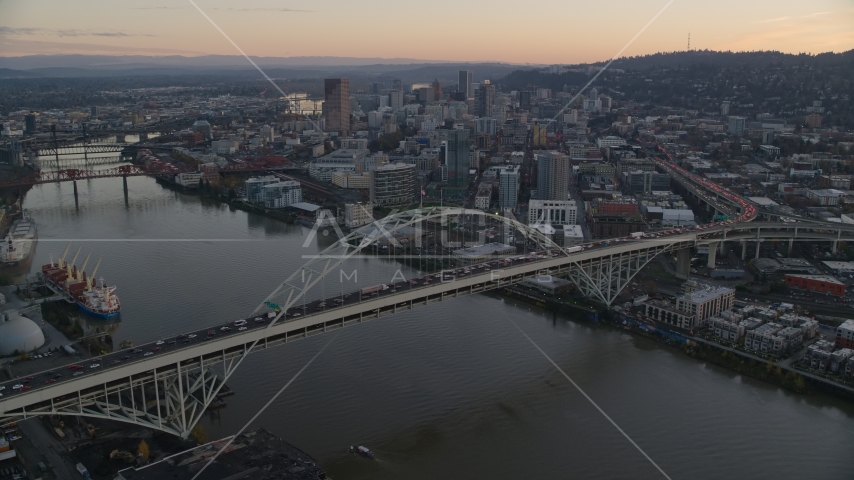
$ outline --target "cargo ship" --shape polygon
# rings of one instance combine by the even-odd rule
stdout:
[[[78,269],[75,263],[80,252],[80,248],[71,263],[64,261],[70,247],[70,243],[56,264],[51,260],[51,264],[42,265],[42,274],[46,284],[55,290],[67,296],[69,301],[75,302],[80,310],[96,317],[108,319],[117,317],[120,313],[121,305],[119,299],[114,293],[116,287],[106,285],[103,279],[96,283],[95,276],[102,260],[99,260],[91,276],[84,271],[91,255],[87,256],[82,268]]]
[[[5,238],[0,245],[0,268],[7,269],[23,269],[29,267],[33,257],[38,237],[37,227],[34,221],[25,214],[21,218],[14,221],[11,226]]]

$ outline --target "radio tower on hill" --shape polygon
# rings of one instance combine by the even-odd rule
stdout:
[[[690,39],[690,32],[689,30],[688,39],[687,51],[691,52]]]

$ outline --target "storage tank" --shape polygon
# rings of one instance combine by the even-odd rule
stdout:
[[[9,311],[0,317],[0,355],[11,355],[16,352],[21,353],[27,352],[40,347],[45,343],[44,334],[37,324],[31,320],[19,315],[17,311]]]

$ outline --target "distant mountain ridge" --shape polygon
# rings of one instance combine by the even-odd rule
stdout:
[[[668,67],[687,66],[697,64],[705,64],[723,66],[730,66],[754,64],[758,66],[773,63],[791,64],[804,63],[817,66],[823,64],[850,61],[854,61],[854,49],[845,52],[835,53],[831,52],[816,54],[792,54],[776,51],[735,52],[727,51],[699,50],[672,52],[664,52],[616,59],[609,68],[622,69],[638,69],[654,67]],[[608,61],[603,61],[584,65],[604,66]]]
[[[0,68],[23,70],[41,68],[74,67],[79,68],[125,68],[132,65],[140,66],[187,67],[242,67],[248,65],[247,59],[239,55],[172,56],[115,55],[35,55],[15,57],[0,57]],[[419,64],[417,65],[444,64],[489,63],[491,62],[459,62],[443,60],[428,60],[409,58],[315,56],[281,57],[249,57],[260,66],[289,67],[326,67]]]

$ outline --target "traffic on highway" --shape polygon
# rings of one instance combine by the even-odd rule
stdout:
[[[313,300],[288,309],[282,317],[285,321],[394,294],[401,291],[430,286],[433,282],[448,282],[456,279],[531,262],[592,249],[607,248],[625,242],[635,242],[647,239],[662,238],[734,223],[752,221],[757,215],[753,205],[727,189],[686,171],[672,163],[672,156],[657,144],[658,150],[671,161],[658,160],[659,164],[669,171],[675,171],[708,189],[742,206],[743,212],[738,218],[714,223],[656,232],[636,233],[626,237],[608,239],[566,248],[562,250],[554,249],[533,253],[512,255],[501,259],[426,275],[418,278],[364,288],[357,291],[329,298]],[[70,365],[55,368],[28,376],[0,383],[0,398],[45,387],[131,362],[138,361],[179,349],[212,341],[227,335],[234,335],[270,326],[279,312],[271,311],[261,315],[238,319],[232,322],[169,337],[137,347],[122,350],[89,359]]]
[[[17,394],[59,383],[165,353],[215,340],[224,336],[238,334],[267,327],[273,322],[279,312],[269,311],[262,314],[235,320],[231,322],[169,337],[136,347],[118,351],[0,383],[0,397]],[[301,305],[289,308],[281,318],[290,320],[382,297],[393,295],[405,289],[410,290],[440,282],[451,282],[457,279],[531,262],[538,261],[561,255],[557,249],[547,251],[511,256],[502,259],[444,271],[394,283],[382,284],[333,297],[308,301]]]

